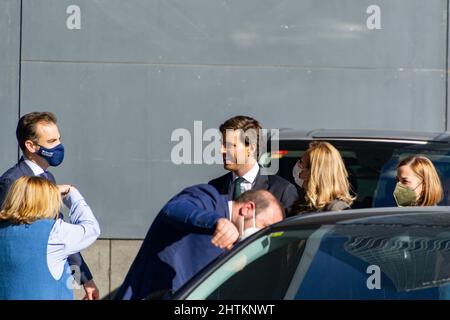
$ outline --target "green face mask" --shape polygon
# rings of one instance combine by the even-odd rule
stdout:
[[[415,205],[416,201],[416,194],[414,190],[398,182],[395,189],[393,193],[394,198],[396,202],[399,207],[411,206]]]

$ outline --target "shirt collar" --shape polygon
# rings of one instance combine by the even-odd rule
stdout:
[[[30,168],[33,172],[35,176],[38,176],[45,172],[44,171],[41,167],[24,156],[24,161]]]
[[[254,166],[245,174],[242,176],[245,180],[246,181],[252,184],[255,180],[258,174],[259,170],[259,166],[257,162],[256,162]],[[233,182],[236,178],[237,179],[238,176],[233,172]]]

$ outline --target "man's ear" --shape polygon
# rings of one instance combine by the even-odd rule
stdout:
[[[256,144],[250,144],[246,147],[247,149],[247,154],[248,152],[247,156],[255,156],[256,154]]]
[[[25,149],[30,153],[35,153],[39,150],[39,146],[38,146],[30,140],[26,140],[25,143]]]
[[[241,207],[239,211],[239,213],[241,216],[248,217],[252,216],[256,206],[254,202],[252,201],[247,201],[249,202],[245,202]]]

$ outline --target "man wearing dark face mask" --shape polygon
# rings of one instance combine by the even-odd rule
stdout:
[[[60,134],[56,124],[57,120],[54,114],[49,112],[32,112],[21,117],[18,123],[16,131],[16,136],[23,155],[17,164],[5,172],[0,178],[0,205],[2,205],[11,186],[16,180],[23,176],[42,176],[55,184],[55,179],[51,172],[47,171],[49,166],[57,166],[61,164],[64,158],[64,148],[60,140]],[[68,259],[69,265],[79,271],[81,283],[84,287],[86,294],[85,299],[99,299],[99,293],[88,267],[79,253],[71,255]],[[62,195],[66,195],[70,190],[70,185],[58,185]]]

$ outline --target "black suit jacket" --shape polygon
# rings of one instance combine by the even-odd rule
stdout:
[[[261,175],[259,170],[254,183],[253,189],[264,189],[270,191],[280,202],[284,208],[286,217],[287,217],[291,207],[298,198],[298,193],[297,189],[293,184],[281,177],[276,175]],[[213,180],[209,181],[209,184],[213,186],[218,190],[220,194],[228,194],[230,201],[232,198],[230,185],[232,182],[232,173],[230,172],[226,174]]]
[[[23,176],[34,176],[34,172],[32,170],[25,162],[22,157],[19,162],[14,166],[6,171],[0,178],[0,206],[2,206],[8,192],[12,184],[18,179]],[[77,270],[79,267],[80,277],[80,281],[82,285],[93,278],[91,273],[88,267],[82,257],[80,253],[69,255],[68,262],[71,267],[76,266]],[[53,175],[48,171],[49,180],[56,184],[55,179]],[[59,217],[63,218],[61,212]],[[78,278],[76,274],[74,278]]]

